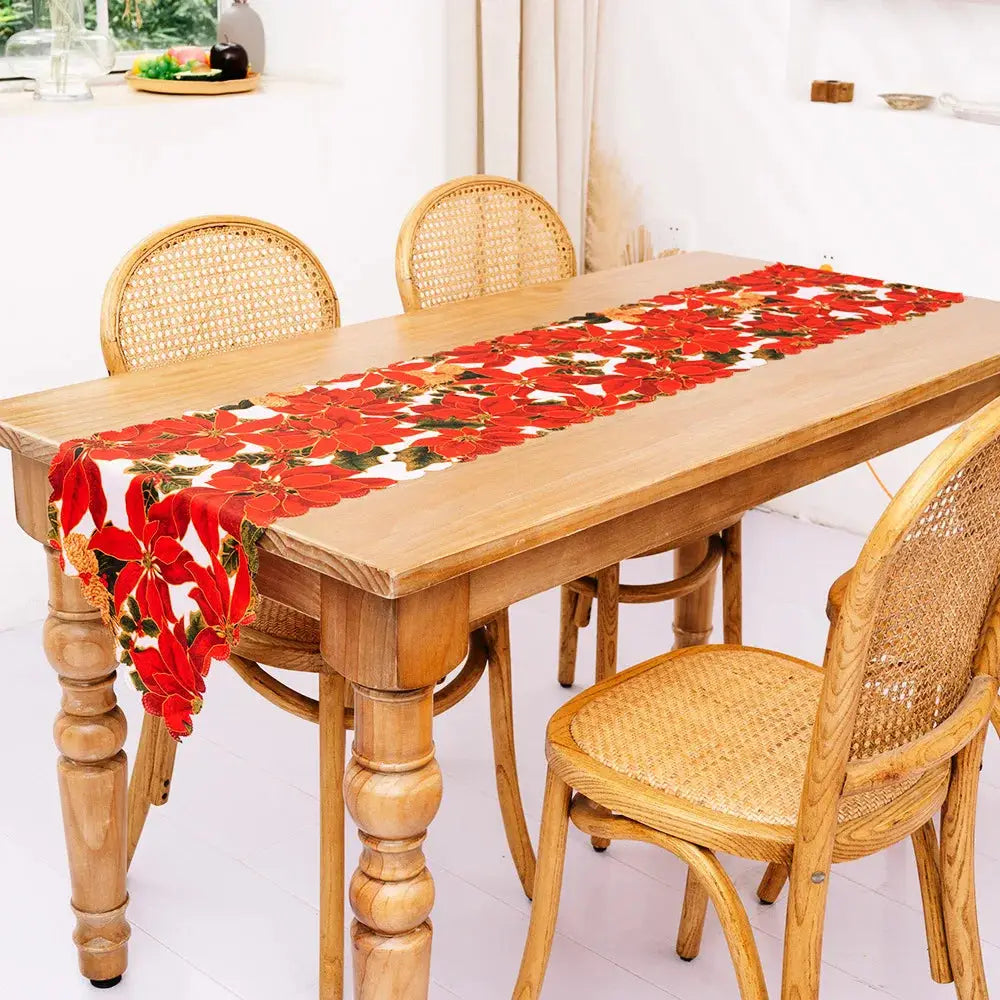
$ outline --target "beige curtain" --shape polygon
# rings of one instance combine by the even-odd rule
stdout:
[[[556,207],[570,231],[582,262],[591,125],[593,111],[600,0],[448,0],[448,161],[451,174],[481,172],[514,177],[538,190]]]

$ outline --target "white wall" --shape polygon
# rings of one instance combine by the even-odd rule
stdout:
[[[668,225],[681,224],[683,246],[817,265],[825,252],[833,254],[837,268],[1000,298],[1000,272],[996,251],[1000,222],[996,167],[1000,159],[1000,128],[958,121],[940,113],[901,114],[884,108],[876,95],[880,90],[954,90],[963,98],[1000,100],[1000,70],[994,41],[1000,36],[1000,5],[947,0],[739,0],[610,0],[604,3],[599,56],[596,125],[600,144],[616,156],[640,191],[641,221],[649,225],[659,246],[669,246]],[[867,533],[886,500],[863,466],[785,497],[772,506],[805,517]],[[808,102],[808,82],[813,78],[855,79],[858,93],[854,105],[819,105]],[[929,448],[923,442],[875,461],[889,488],[896,489]]]
[[[42,106],[24,94],[0,94],[0,280],[0,398],[103,375],[97,322],[103,286],[119,257],[146,234],[168,223],[197,214],[236,213],[263,217],[296,233],[318,252],[338,289],[345,323],[399,311],[393,259],[397,229],[409,208],[425,190],[445,179],[444,62],[445,26],[443,0],[349,2],[345,0],[254,0],[265,19],[271,45],[271,76],[261,93],[234,97],[170,98],[130,93],[122,87],[100,89],[96,101],[86,106]],[[7,453],[0,453],[0,628],[43,614],[45,596],[42,555],[15,525]],[[330,82],[307,85],[284,82],[282,72]]]

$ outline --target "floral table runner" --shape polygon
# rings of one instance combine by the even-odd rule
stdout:
[[[162,716],[176,739],[192,732],[192,716],[200,710],[210,663],[228,657],[255,616],[256,543],[270,524],[510,447],[562,429],[751,369],[842,338],[916,317],[962,301],[961,295],[777,263],[756,271],[422,357],[300,388],[63,443],[51,465],[50,538],[67,573],[79,575],[85,594],[116,635],[118,661],[130,669],[147,711]]]

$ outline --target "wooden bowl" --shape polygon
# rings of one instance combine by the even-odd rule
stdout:
[[[210,96],[249,92],[257,89],[260,81],[260,73],[251,73],[244,79],[205,81],[191,80],[149,79],[129,73],[125,80],[132,89],[151,93]]]
[[[922,110],[932,105],[935,99],[932,95],[901,93],[884,93],[879,95],[893,110]]]

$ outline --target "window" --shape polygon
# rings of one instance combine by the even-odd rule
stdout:
[[[219,0],[83,0],[88,28],[108,29],[115,40],[121,53],[160,52],[175,45],[194,45],[211,46],[215,40]],[[10,75],[2,57],[6,41],[13,33],[33,26],[33,0],[0,0],[0,79]],[[119,56],[119,68],[124,69],[131,65],[132,55]]]

